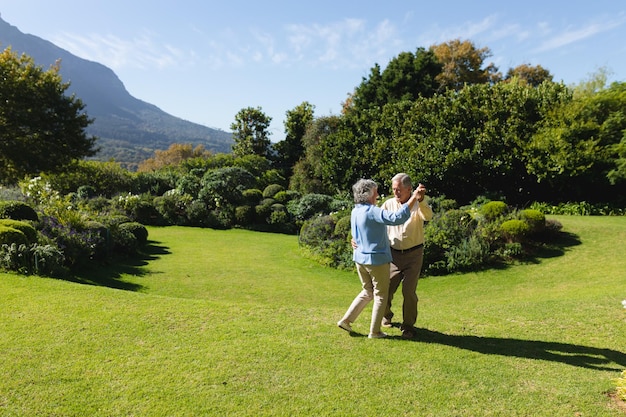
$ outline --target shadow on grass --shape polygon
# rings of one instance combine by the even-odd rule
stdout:
[[[116,257],[107,264],[90,263],[78,271],[68,280],[83,284],[100,286],[130,291],[138,291],[142,289],[142,285],[125,281],[121,278],[125,275],[140,277],[147,273],[146,267],[150,261],[155,260],[164,255],[171,253],[168,248],[159,244],[160,242],[152,241],[148,241],[146,245],[140,249],[140,253],[135,254],[124,257]]]
[[[626,366],[626,353],[614,350],[565,343],[505,338],[487,337],[468,335],[452,335],[417,327],[417,338],[409,340],[403,339],[398,336],[392,337],[399,340],[426,343],[434,343],[472,351],[483,354],[507,356],[556,362],[578,367],[607,371],[622,371]]]

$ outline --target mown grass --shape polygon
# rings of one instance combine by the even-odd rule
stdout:
[[[383,340],[366,339],[370,310],[366,310],[353,327],[362,335],[349,336],[335,325],[359,289],[357,274],[320,267],[300,255],[296,237],[237,230],[220,231],[178,227],[150,228],[151,245],[144,257],[122,265],[85,273],[75,282],[0,273],[0,416],[373,416],[624,416],[607,396],[626,364],[626,312],[620,303],[626,296],[626,262],[623,245],[626,238],[626,217],[558,217],[568,233],[555,250],[546,252],[533,263],[477,273],[425,278],[420,283],[420,337],[415,341],[402,340],[398,329],[389,330],[393,337]]]

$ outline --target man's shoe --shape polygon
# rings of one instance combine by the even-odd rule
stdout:
[[[337,325],[338,327],[346,331],[351,332],[353,331],[350,324],[349,323],[342,320],[337,323]]]
[[[402,336],[400,336],[404,339],[415,339],[417,336],[417,334],[415,330],[413,329],[406,329],[402,330]]]
[[[393,327],[391,320],[384,317],[383,317],[381,325],[382,325],[382,327],[390,328]]]
[[[377,332],[379,333],[370,333],[368,336],[368,338],[372,339],[385,338],[388,336],[386,333],[382,332]]]

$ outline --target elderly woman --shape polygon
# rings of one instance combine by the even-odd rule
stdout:
[[[362,284],[362,290],[356,297],[341,320],[336,324],[342,329],[352,333],[351,325],[370,301],[374,300],[369,334],[369,338],[382,338],[388,336],[380,330],[382,317],[385,311],[389,287],[391,254],[389,241],[387,234],[386,225],[400,225],[409,219],[411,210],[419,197],[416,189],[408,201],[396,212],[387,211],[377,207],[376,202],[379,196],[377,184],[373,181],[368,179],[361,179],[352,186],[355,204],[351,214],[351,227],[352,237],[356,244],[353,254],[353,260],[356,265],[358,275]]]

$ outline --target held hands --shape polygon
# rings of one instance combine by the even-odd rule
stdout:
[[[423,201],[424,198],[427,190],[426,191],[426,187],[421,183],[419,183],[418,187],[415,189],[414,194],[419,202]]]

